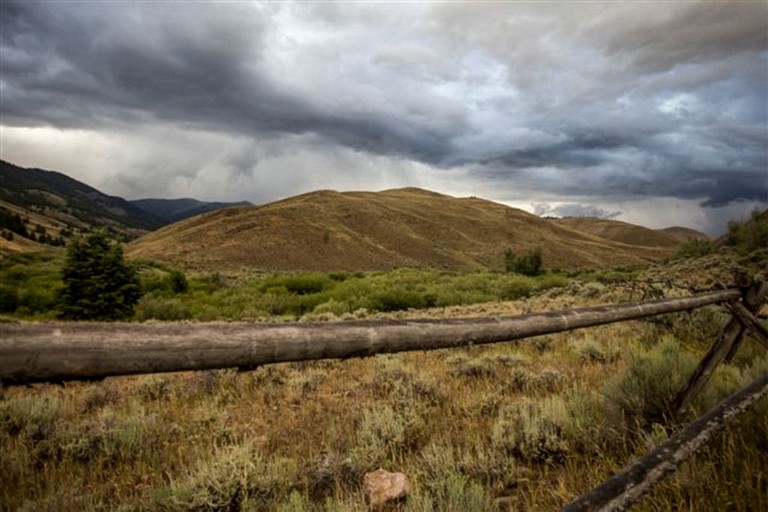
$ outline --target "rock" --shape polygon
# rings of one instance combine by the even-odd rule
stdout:
[[[410,491],[410,485],[407,476],[402,473],[391,473],[381,469],[364,475],[364,485],[365,499],[371,510],[383,510],[387,505],[398,503],[404,501],[407,497]]]

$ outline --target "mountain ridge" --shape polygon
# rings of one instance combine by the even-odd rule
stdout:
[[[178,198],[174,199],[156,198],[146,198],[144,199],[129,200],[128,202],[140,209],[157,217],[163,221],[163,225],[175,222],[197,215],[221,209],[242,206],[252,206],[253,204],[247,201],[233,202],[211,202],[203,201],[191,198]]]

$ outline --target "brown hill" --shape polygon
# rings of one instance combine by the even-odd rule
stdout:
[[[681,243],[684,243],[693,240],[710,240],[713,238],[702,232],[688,228],[676,226],[659,230],[660,232],[665,233],[674,237]]]
[[[206,214],[179,222],[146,235],[126,246],[130,257],[161,259],[191,269],[222,270],[237,268],[273,270],[372,270],[405,267],[431,267],[457,269],[502,268],[504,250],[509,248],[521,252],[542,246],[545,266],[567,268],[627,265],[640,266],[668,255],[671,249],[664,247],[649,248],[621,244],[567,228],[519,210],[478,198],[456,198],[419,189],[408,188],[377,192],[351,192],[317,191],[261,206],[235,208]]]
[[[570,217],[552,220],[558,225],[625,244],[643,247],[652,247],[675,248],[692,238],[708,239],[707,235],[685,228],[669,228],[665,230],[655,230],[620,221],[588,217]]]

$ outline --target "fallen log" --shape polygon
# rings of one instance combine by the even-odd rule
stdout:
[[[337,358],[366,357],[381,353],[437,349],[502,342],[599,325],[694,309],[705,305],[740,299],[740,290],[728,289],[688,297],[633,304],[613,305],[508,317],[460,319],[347,322],[315,324],[193,323],[151,324],[123,323],[62,323],[0,324],[0,382],[11,384],[100,378],[108,376],[239,367],[248,368],[272,363]]]

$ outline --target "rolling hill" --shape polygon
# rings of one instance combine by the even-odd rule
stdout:
[[[242,268],[269,270],[381,270],[402,267],[429,267],[461,270],[501,268],[505,249],[523,252],[542,246],[545,266],[568,269],[585,267],[642,266],[667,256],[678,244],[670,242],[655,246],[621,243],[570,228],[511,207],[478,198],[457,198],[419,189],[407,188],[376,192],[352,192],[318,191],[259,206],[233,208],[202,215],[167,226],[144,236],[128,245],[126,252],[131,257],[165,260],[188,269],[219,270]]]
[[[688,228],[674,227],[660,230],[656,230],[620,221],[588,217],[570,217],[552,220],[558,225],[618,242],[631,245],[646,247],[665,247],[674,248],[685,242],[695,238],[705,240],[711,238],[707,235]]]

